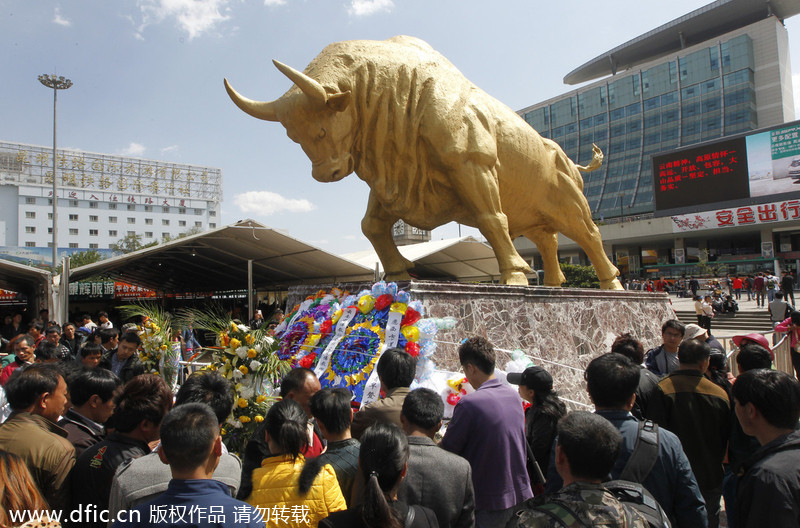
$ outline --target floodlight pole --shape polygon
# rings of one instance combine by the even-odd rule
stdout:
[[[57,266],[57,254],[58,250],[57,243],[57,179],[56,175],[57,165],[57,153],[56,149],[57,139],[57,94],[58,90],[66,90],[72,86],[72,81],[61,76],[42,74],[37,79],[45,86],[53,89],[54,94],[53,135],[53,158],[52,205],[52,244],[53,248],[52,261],[54,271]]]

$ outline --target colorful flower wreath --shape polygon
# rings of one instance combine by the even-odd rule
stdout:
[[[336,288],[328,293],[320,291],[306,299],[305,303],[295,306],[287,317],[287,324],[275,332],[281,341],[278,354],[281,359],[291,360],[293,365],[313,369],[333,339],[339,339],[331,353],[326,367],[320,378],[323,387],[343,387],[352,391],[357,402],[361,402],[366,384],[378,359],[379,354],[386,341],[386,328],[392,313],[401,314],[400,334],[393,346],[403,348],[410,354],[418,358],[417,371],[417,382],[430,376],[435,367],[430,357],[435,351],[436,346],[432,339],[438,330],[436,321],[422,318],[424,312],[421,301],[411,301],[409,293],[398,289],[396,284],[382,281],[374,284],[370,290],[363,290],[357,295],[350,295]],[[336,337],[337,325],[348,307],[357,311],[349,321],[343,333]]]

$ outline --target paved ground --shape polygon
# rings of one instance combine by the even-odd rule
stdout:
[[[728,338],[736,335],[740,335],[758,331],[753,329],[748,328],[744,325],[740,328],[734,329],[715,329],[712,320],[712,333],[715,337],[722,338]],[[748,301],[746,294],[742,294],[742,299],[738,301],[739,305],[739,314],[751,312],[767,313],[767,307],[758,307],[754,298]],[[678,298],[671,294],[670,297],[672,304],[674,310],[679,311],[694,311],[694,301],[689,298]],[[771,337],[771,333],[766,335]]]

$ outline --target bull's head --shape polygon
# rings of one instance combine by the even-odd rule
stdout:
[[[350,91],[330,93],[318,82],[304,74],[277,61],[273,61],[277,68],[296,84],[299,90],[290,90],[277,100],[269,102],[254,101],[240,96],[225,79],[225,88],[235,104],[246,113],[259,119],[280,122],[286,129],[288,137],[299,144],[312,162],[312,176],[317,180],[323,182],[338,181],[354,171],[354,161],[350,151],[352,147],[355,118],[350,103]]]

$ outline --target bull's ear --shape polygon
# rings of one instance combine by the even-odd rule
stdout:
[[[345,110],[348,106],[350,102],[351,94],[350,90],[343,92],[332,95],[329,95],[327,99],[326,104],[330,109],[337,112],[341,112]]]

